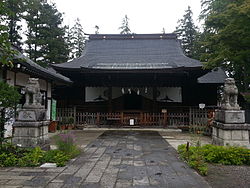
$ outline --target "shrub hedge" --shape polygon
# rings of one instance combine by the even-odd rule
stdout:
[[[225,165],[250,165],[250,150],[246,148],[241,147],[227,146],[205,145],[203,146],[194,146],[186,147],[188,146],[184,144],[178,146],[178,152],[183,159],[187,161],[187,162],[192,168],[196,169],[199,173],[203,175],[207,175],[207,163],[217,163]]]

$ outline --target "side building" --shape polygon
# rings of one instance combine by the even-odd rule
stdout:
[[[45,107],[47,112],[47,119],[52,121],[52,113],[51,109],[52,107],[52,88],[56,86],[63,85],[69,85],[72,83],[70,79],[58,73],[52,68],[45,68],[35,63],[18,51],[14,58],[13,63],[14,67],[6,66],[0,66],[0,81],[3,81],[17,88],[22,97],[19,104],[16,106],[20,107],[24,104],[25,100],[25,94],[23,89],[26,85],[30,77],[35,78],[39,78],[39,82],[41,90],[42,96],[43,96],[42,103]],[[5,127],[7,131],[5,135],[10,136],[12,133],[12,122],[14,121],[14,117]]]

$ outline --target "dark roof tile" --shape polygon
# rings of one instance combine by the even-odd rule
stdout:
[[[79,69],[81,68],[117,70],[146,69],[167,69],[183,67],[202,67],[201,63],[197,60],[192,59],[185,56],[180,46],[179,42],[176,38],[176,34],[136,34],[132,35],[90,35],[83,53],[82,56],[69,62],[55,65],[54,68]]]
[[[201,84],[205,83],[207,84],[209,83],[213,84],[214,83],[218,84],[219,83],[224,83],[224,82],[227,77],[224,70],[221,68],[216,68],[214,69],[210,72],[209,72],[206,74],[197,79],[198,83],[203,83]]]

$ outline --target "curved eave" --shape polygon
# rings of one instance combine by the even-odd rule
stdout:
[[[77,72],[81,69],[79,68],[65,67],[64,67],[56,65],[51,65],[55,70],[62,71],[73,71]]]
[[[18,61],[18,63],[19,63],[25,67],[25,69],[20,72],[27,72],[31,74],[35,75],[42,78],[46,80],[50,80],[54,82],[57,82],[63,84],[70,84],[74,83],[68,78],[66,80],[63,76],[57,75],[53,75],[53,74],[48,72],[41,69],[39,69],[33,66],[28,63],[22,61]],[[19,69],[18,71],[20,71]]]

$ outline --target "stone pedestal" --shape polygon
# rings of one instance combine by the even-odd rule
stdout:
[[[249,137],[249,132],[250,128],[248,124],[245,123],[245,111],[243,110],[216,110],[215,113],[215,120],[213,124],[212,142],[213,144],[227,146],[225,145],[238,146],[242,146],[250,148]]]
[[[48,127],[49,121],[38,121],[40,122],[32,121],[16,121],[13,126],[14,128],[14,136],[12,140],[13,144],[18,145],[22,147],[34,147],[38,146],[43,147],[48,144]]]

